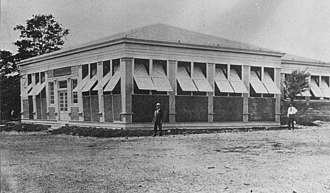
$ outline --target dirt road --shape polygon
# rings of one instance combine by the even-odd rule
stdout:
[[[172,136],[101,139],[85,137],[42,135],[31,135],[12,133],[0,133],[1,167],[1,192],[117,192],[239,192],[254,193],[258,192],[301,193],[330,192],[330,125],[325,125],[321,127],[310,127],[292,131],[287,130],[273,131],[262,131]]]

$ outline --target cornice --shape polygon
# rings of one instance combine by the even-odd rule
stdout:
[[[262,55],[266,56],[281,57],[285,54],[280,52],[275,52],[263,50],[255,50],[245,49],[231,48],[218,46],[191,44],[177,42],[168,42],[148,40],[122,37],[114,40],[95,43],[86,44],[82,46],[70,48],[65,49],[51,53],[35,57],[24,60],[19,63],[19,66],[23,66],[42,61],[49,60],[74,54],[93,50],[101,48],[125,43],[150,45],[157,46],[173,47],[180,48],[195,49],[212,51],[216,51],[236,53],[247,54]]]

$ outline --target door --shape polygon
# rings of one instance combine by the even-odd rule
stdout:
[[[69,120],[68,109],[68,96],[67,91],[59,91],[58,95],[59,97],[59,120],[63,121],[67,121]]]

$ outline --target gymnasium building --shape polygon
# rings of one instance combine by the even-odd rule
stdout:
[[[65,49],[25,60],[19,64],[21,75],[21,114],[22,122],[30,122],[48,124],[62,124],[117,128],[150,128],[155,104],[159,101],[164,112],[164,120],[165,128],[189,128],[194,127],[203,128],[279,126],[285,99],[283,94],[282,79],[294,69],[307,69],[312,75],[310,79],[311,89],[305,92],[300,98],[309,101],[322,101],[328,103],[330,96],[329,82],[330,72],[329,64],[295,57],[279,52],[257,47],[250,45],[162,24],[156,24],[117,34],[79,46]]]

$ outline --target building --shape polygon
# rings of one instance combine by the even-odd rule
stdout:
[[[285,73],[296,67],[294,62],[290,60],[282,60],[284,54],[279,52],[261,48],[246,44],[162,24],[155,24],[105,38],[79,46],[54,52],[22,61],[19,66],[22,75],[21,82],[22,122],[53,123],[123,128],[146,128],[151,127],[152,113],[156,102],[160,102],[164,111],[165,128],[189,127],[209,128],[216,127],[237,127],[276,126],[280,124],[281,108],[281,80]],[[320,73],[319,82],[323,80]],[[327,80],[329,84],[329,74]]]
[[[310,73],[309,81],[310,83],[310,89],[306,90],[301,96],[298,96],[296,102],[295,100],[295,105],[299,111],[297,115],[298,122],[304,123],[304,122],[308,123],[314,120],[330,121],[330,68],[330,64],[320,61],[310,59],[302,57],[289,54],[285,54],[282,58],[281,70],[282,78],[283,79],[294,70],[305,70]],[[281,120],[283,124],[287,121],[285,115],[290,101],[282,94],[282,101],[281,108],[282,116]],[[284,93],[284,91],[281,92]]]

